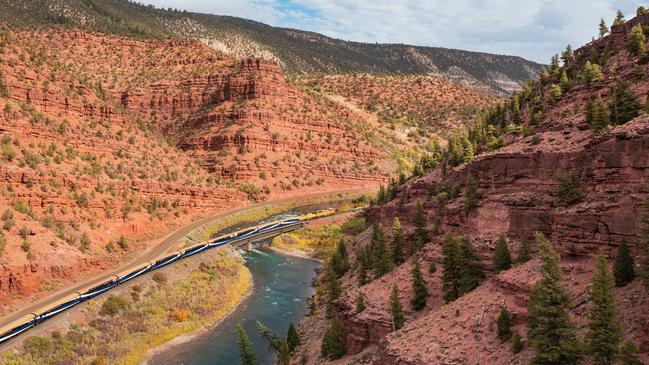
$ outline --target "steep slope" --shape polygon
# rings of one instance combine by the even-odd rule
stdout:
[[[55,25],[80,27],[89,30],[141,37],[163,38],[169,36],[198,39],[220,51],[228,52],[240,58],[261,57],[279,62],[287,72],[304,73],[322,72],[326,73],[361,72],[400,74],[432,74],[488,88],[498,93],[511,93],[536,74],[540,65],[521,58],[450,49],[391,44],[370,44],[337,40],[315,33],[291,29],[273,27],[246,19],[159,9],[123,0],[95,1],[65,0],[3,0],[0,4],[4,10],[0,17],[13,26],[48,26]]]
[[[502,106],[490,108],[466,136],[466,144],[483,153],[474,158],[450,145],[437,160],[437,167],[429,170],[426,175],[389,188],[365,215],[370,223],[391,227],[394,217],[401,219],[405,239],[403,252],[408,252],[416,242],[418,219],[430,233],[428,242],[414,254],[420,262],[428,290],[426,307],[418,312],[409,308],[413,292],[410,259],[379,278],[359,287],[360,263],[341,278],[341,297],[333,302],[335,311],[343,319],[347,354],[342,361],[368,361],[375,364],[430,364],[529,363],[533,353],[527,344],[526,319],[531,289],[539,278],[539,259],[533,259],[496,275],[492,269],[495,242],[502,233],[515,258],[524,240],[531,240],[536,232],[544,233],[561,256],[563,283],[573,298],[568,310],[576,323],[580,338],[584,337],[588,320],[588,288],[594,274],[594,258],[599,251],[612,260],[621,242],[627,242],[636,263],[646,260],[645,243],[649,227],[643,224],[649,216],[647,188],[649,181],[649,115],[644,107],[649,86],[646,58],[634,52],[638,46],[628,40],[642,38],[636,25],[649,26],[649,16],[641,15],[624,24],[614,26],[610,35],[565,55],[563,65],[556,63],[536,81],[527,85]],[[447,304],[442,297],[443,256],[441,246],[445,234],[467,235],[480,257],[487,276],[476,289]],[[631,339],[639,345],[641,363],[649,362],[649,293],[638,279],[627,286],[614,289],[626,340]],[[502,342],[496,337],[497,318],[503,306],[512,313],[512,328],[523,337],[524,351],[513,355],[511,341]],[[397,285],[406,318],[405,327],[393,332],[389,301],[390,287]],[[351,263],[371,245],[369,229],[347,245]],[[365,297],[365,309],[357,314],[356,304],[360,292]],[[308,338],[305,348],[319,346],[321,335]],[[309,351],[310,363],[325,361],[317,351]],[[324,307],[327,295],[320,295],[317,302]],[[499,145],[487,143],[498,134]],[[416,217],[418,206],[422,206],[423,218]],[[428,270],[432,262],[437,270]]]
[[[223,186],[218,176],[209,173],[162,136],[153,132],[149,126],[112,102],[110,91],[102,87],[100,82],[88,78],[78,58],[66,60],[46,55],[43,45],[74,40],[78,47],[93,47],[79,35],[71,33],[61,39],[55,39],[46,34],[2,33],[0,40],[0,133],[2,137],[0,163],[0,210],[2,214],[2,229],[0,237],[0,297],[3,303],[0,313],[4,312],[13,299],[26,299],[61,287],[70,281],[113,266],[145,247],[148,241],[212,211],[243,203],[247,197],[244,192]]]

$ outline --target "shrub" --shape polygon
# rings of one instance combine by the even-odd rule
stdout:
[[[158,272],[159,273],[155,273],[152,278],[157,284],[162,285],[166,284],[168,280],[165,274]]]
[[[120,238],[117,242],[118,245],[121,249],[126,250],[129,248],[128,242],[126,238],[124,236],[120,236]]]
[[[48,338],[39,336],[31,336],[24,340],[23,347],[25,352],[40,357],[46,356],[49,353],[55,348],[52,343]]]
[[[128,308],[128,302],[122,297],[118,295],[111,295],[106,299],[102,305],[99,313],[102,315],[114,316],[124,309]]]
[[[171,311],[170,318],[173,320],[177,322],[184,322],[190,319],[190,312],[186,309],[181,309],[177,308]]]

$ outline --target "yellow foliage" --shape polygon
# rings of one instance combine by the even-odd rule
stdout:
[[[190,317],[190,313],[188,310],[184,309],[174,309],[171,313],[170,315],[171,319],[177,322],[183,322],[187,321]]]

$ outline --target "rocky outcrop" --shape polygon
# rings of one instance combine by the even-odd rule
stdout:
[[[646,195],[649,176],[649,120],[643,117],[595,139],[590,139],[575,129],[563,138],[577,139],[577,143],[562,146],[521,144],[479,157],[464,167],[450,172],[444,177],[434,174],[401,187],[399,194],[409,194],[412,206],[416,201],[422,202],[427,210],[430,223],[440,219],[442,232],[466,233],[476,238],[495,237],[502,233],[516,239],[529,238],[536,232],[543,232],[555,242],[563,254],[589,255],[601,250],[610,254],[623,241],[636,245],[640,239],[639,210]],[[462,197],[448,205],[440,212],[434,202],[427,198],[430,185],[440,186],[443,180],[463,190],[469,175],[479,181],[479,190],[483,198],[475,209],[465,210]],[[575,173],[579,180],[582,202],[569,206],[560,205],[555,192],[558,185],[558,178],[570,172]],[[370,216],[387,224],[398,212],[391,206],[399,203],[398,197],[394,202],[370,212]],[[551,133],[543,135],[542,139],[552,139]]]

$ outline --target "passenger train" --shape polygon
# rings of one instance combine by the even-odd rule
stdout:
[[[296,217],[255,226],[217,237],[206,242],[198,244],[152,261],[147,262],[114,275],[107,281],[95,286],[81,289],[73,294],[67,295],[35,313],[31,313],[0,327],[0,344],[26,331],[44,321],[80,303],[93,298],[115,287],[141,275],[168,265],[177,261],[197,254],[205,250],[221,246],[281,227],[328,216],[335,214],[335,209],[326,209]]]

